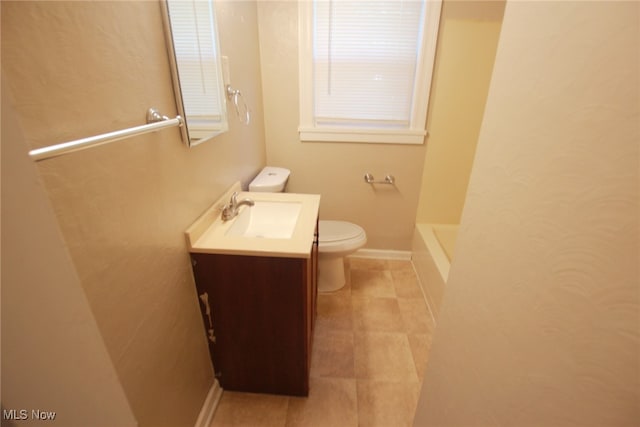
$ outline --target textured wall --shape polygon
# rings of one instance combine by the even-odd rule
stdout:
[[[99,332],[65,246],[52,209],[37,172],[37,168],[27,156],[27,147],[20,129],[11,125],[19,120],[3,87],[2,108],[2,345],[2,410],[26,410],[27,419],[15,423],[20,425],[99,426],[135,426],[136,422]],[[32,409],[56,413],[54,419],[42,422],[32,418]]]
[[[452,265],[414,426],[610,426],[637,425],[640,418],[640,312],[639,289],[640,230],[639,225],[640,53],[639,4],[635,2],[509,2],[506,8],[496,61],[459,237],[456,258]]]
[[[267,149],[267,164],[289,168],[293,171],[287,191],[322,194],[320,214],[322,219],[337,219],[355,222],[365,228],[368,238],[367,248],[410,250],[425,150],[425,145],[403,145],[300,142],[297,130],[299,123],[298,62],[298,3],[291,1],[271,1],[258,3],[260,47],[265,110],[265,134]],[[385,185],[373,187],[364,182],[363,177],[367,171],[380,180],[389,172],[397,178],[396,188]]]
[[[254,115],[251,127],[242,127],[234,116],[230,119],[230,132],[190,150],[181,142],[178,129],[168,129],[43,162],[37,166],[52,203],[67,246],[100,331],[135,416],[141,426],[192,426],[213,379],[183,232],[199,214],[235,181],[247,182],[265,163],[257,34],[246,29],[257,26],[254,3],[223,3],[221,25],[222,53],[229,55],[233,81],[251,102]],[[146,109],[153,106],[171,117],[176,114],[159,2],[2,2],[2,73],[14,98],[19,121],[8,125],[22,126],[28,145],[33,148],[143,124]]]
[[[467,1],[445,2],[443,5],[429,121],[429,136],[420,190],[420,197],[416,218],[416,222],[459,224],[462,213],[489,86],[501,24],[504,2]]]

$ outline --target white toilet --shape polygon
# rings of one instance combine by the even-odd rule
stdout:
[[[322,292],[329,292],[338,290],[342,288],[346,281],[344,269],[344,257],[354,252],[365,245],[367,240],[365,232],[363,228],[355,224],[344,221],[322,220],[319,223],[318,290]]]
[[[344,257],[354,252],[366,244],[366,234],[363,228],[355,224],[343,221],[320,220],[319,224],[318,291],[323,292],[329,292],[338,290],[343,287],[346,282],[344,268]],[[289,169],[267,166],[257,175],[249,185],[249,192],[284,192],[290,173]]]

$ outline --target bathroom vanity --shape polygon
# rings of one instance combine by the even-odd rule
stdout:
[[[225,222],[220,217],[221,206],[228,201],[228,193],[217,202],[186,231],[202,317],[216,377],[225,390],[304,396],[308,395],[312,341],[317,298],[318,212],[320,195],[281,193],[250,193],[240,192],[237,199],[250,198],[255,202],[255,206],[242,206],[237,217]]]

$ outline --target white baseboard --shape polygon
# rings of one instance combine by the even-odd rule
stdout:
[[[195,424],[195,427],[208,427],[211,423],[216,409],[222,396],[223,389],[220,386],[218,381],[214,379],[214,382],[207,395]]]
[[[403,260],[410,261],[412,258],[412,252],[410,251],[389,250],[377,249],[359,249],[354,253],[348,256],[351,257],[361,258],[384,259]]]

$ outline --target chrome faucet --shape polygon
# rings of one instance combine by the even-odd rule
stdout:
[[[238,215],[238,210],[241,205],[247,205],[252,206],[256,203],[252,200],[247,198],[242,200],[239,203],[237,200],[238,192],[234,192],[231,198],[229,204],[225,205],[222,211],[221,217],[223,221],[227,221],[233,218]]]

